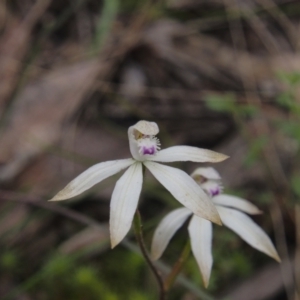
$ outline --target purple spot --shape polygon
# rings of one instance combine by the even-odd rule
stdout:
[[[147,148],[149,147],[143,147],[142,150],[143,155],[147,154],[151,155],[155,154],[156,149],[155,148],[154,146],[150,146],[152,147]]]
[[[210,190],[210,192],[211,196],[215,196],[220,194],[220,189],[218,188],[214,190]]]

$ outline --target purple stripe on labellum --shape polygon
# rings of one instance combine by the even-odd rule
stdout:
[[[211,196],[215,196],[220,194],[220,192],[221,192],[219,188],[218,188],[214,190],[210,190],[210,192]]]
[[[156,153],[156,148],[153,146],[149,147],[142,147],[142,154],[145,155],[147,154],[152,155]]]

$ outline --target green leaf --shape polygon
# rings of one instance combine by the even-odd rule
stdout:
[[[251,143],[249,150],[246,157],[244,161],[244,164],[248,167],[250,167],[258,160],[263,148],[267,143],[268,141],[268,137],[266,136],[262,136],[258,138]]]
[[[258,114],[259,110],[256,106],[248,104],[247,105],[243,105],[242,107],[242,105],[238,106],[237,112],[241,115],[247,117],[252,117]]]
[[[300,130],[299,123],[296,121],[288,121],[290,122],[284,121],[282,121],[277,123],[277,127],[281,130],[287,135],[293,138],[298,141],[299,144],[300,142]]]
[[[277,75],[278,79],[284,83],[285,83],[291,86],[295,86],[300,84],[300,71],[299,73],[298,71],[289,73],[281,71],[277,73]]]
[[[10,251],[2,254],[0,258],[0,264],[3,270],[14,270],[18,265],[19,261],[18,257],[14,252]]]
[[[235,102],[235,97],[233,94],[229,93],[228,94],[220,95],[208,95],[205,99],[207,107],[213,110],[221,112],[234,112],[236,108]]]
[[[295,100],[290,91],[284,91],[286,92],[282,92],[276,99],[276,102],[283,107],[289,109],[293,109],[295,105]]]
[[[105,42],[108,35],[111,30],[113,23],[117,15],[119,6],[119,0],[105,0],[103,4],[103,7],[101,15],[99,20],[96,25],[96,30],[94,40],[94,50],[96,51],[100,50],[103,45]]]
[[[291,184],[293,192],[297,197],[299,200],[300,198],[300,174],[294,174],[296,175],[292,176],[291,180]]]

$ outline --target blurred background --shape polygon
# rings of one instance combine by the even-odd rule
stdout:
[[[214,228],[213,254],[214,264],[209,288],[205,291],[195,259],[191,255],[168,299],[289,300],[300,300],[300,163],[299,159],[300,133],[300,38],[300,3],[296,0],[65,0],[0,0],[0,289],[0,299],[27,300],[157,299],[158,289],[152,274],[140,254],[132,231],[121,245],[110,251],[108,228],[109,200],[118,175],[106,180],[76,199],[55,203],[47,202],[73,178],[88,167],[97,162],[130,157],[127,135],[127,128],[142,119],[157,122],[161,130],[159,136],[163,148],[173,145],[188,145],[211,149],[229,155],[231,159],[215,165],[222,177],[226,192],[248,199],[265,212],[253,218],[268,234],[275,244],[283,262],[279,264],[249,246],[227,228]],[[179,205],[165,189],[147,173],[139,205],[144,225],[145,243],[149,247],[155,227],[166,213]],[[176,262],[188,237],[185,226],[176,235],[157,266],[163,274]],[[200,164],[173,164],[190,173]]]

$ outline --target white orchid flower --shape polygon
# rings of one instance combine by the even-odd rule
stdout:
[[[206,194],[189,175],[178,169],[156,163],[160,162],[188,161],[199,162],[219,162],[225,160],[228,156],[209,150],[186,146],[175,146],[160,151],[160,141],[155,137],[160,130],[155,122],[140,121],[128,129],[128,134],[130,150],[133,158],[104,162],[96,164],[88,169],[73,180],[50,201],[56,201],[63,200],[77,196],[101,181],[117,173],[126,168],[128,169],[117,182],[112,195],[110,207],[110,225],[111,245],[113,249],[125,236],[130,229],[137,206],[142,186],[143,178],[142,166],[144,165],[165,188],[182,204],[195,214],[218,224],[221,224],[218,213],[210,198]]]
[[[221,218],[222,223],[241,237],[245,241],[254,248],[266,254],[280,262],[279,256],[270,239],[264,231],[245,214],[246,213],[254,215],[262,213],[258,208],[248,201],[235,196],[221,194],[222,190],[221,179],[217,171],[212,168],[198,168],[191,175],[198,184],[211,196],[214,203]],[[188,230],[191,242],[191,248],[200,270],[206,288],[208,285],[213,262],[212,253],[212,223],[194,214],[188,209],[184,207],[174,210],[165,216],[156,229],[153,238],[151,248],[151,255],[154,260],[159,259],[176,231],[181,227],[190,216],[192,216],[188,226]]]

